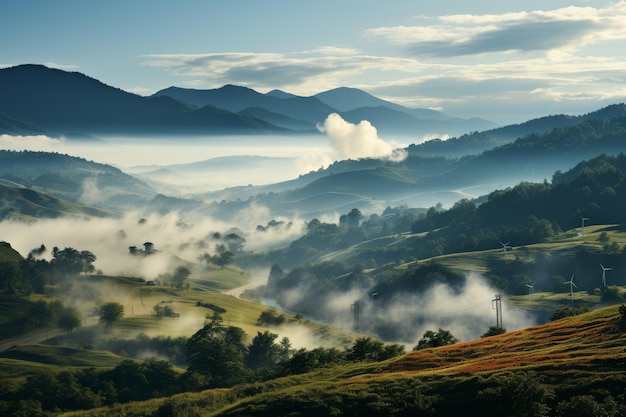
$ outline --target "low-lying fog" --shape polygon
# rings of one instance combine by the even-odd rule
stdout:
[[[148,175],[167,189],[167,185],[174,185],[180,191],[181,187],[192,192],[203,192],[244,185],[264,185],[293,179],[303,174],[326,167],[334,161],[370,157],[399,160],[404,157],[403,147],[423,141],[427,138],[402,138],[400,142],[395,138],[380,138],[376,128],[366,121],[355,124],[349,123],[336,114],[331,114],[324,122],[319,124],[317,134],[226,136],[114,136],[74,139],[59,139],[41,136],[16,137],[0,134],[0,149],[41,151],[61,153],[115,166],[130,174]]]
[[[407,140],[402,144],[379,138],[376,129],[365,121],[356,125],[348,123],[336,115],[332,115],[318,127],[320,134],[305,136],[258,136],[138,138],[109,137],[88,141],[57,139],[42,136],[32,137],[0,136],[0,149],[43,151],[66,154],[116,166],[128,173],[148,175],[164,183],[175,184],[179,190],[209,191],[240,185],[260,185],[288,180],[339,160],[366,157],[401,159],[405,156],[400,148],[418,142]],[[44,219],[29,223],[10,221],[0,223],[0,239],[8,242],[24,256],[43,243],[50,251],[55,245],[61,249],[67,247],[90,251],[96,255],[95,268],[105,274],[135,276],[149,280],[171,272],[182,262],[195,263],[199,270],[203,264],[201,258],[204,253],[214,254],[215,244],[210,242],[210,235],[235,230],[244,237],[246,250],[264,250],[285,245],[305,233],[307,219],[294,218],[272,218],[265,207],[250,206],[236,216],[237,224],[229,224],[210,218],[185,218],[175,214],[146,216],[139,212],[128,213],[120,218],[94,219]],[[476,292],[487,297],[486,306],[490,308],[489,299],[494,292],[473,278],[466,295],[453,297],[441,292],[431,294],[433,301],[438,294],[437,310],[457,308],[468,300],[476,299]],[[479,328],[467,325],[454,326],[453,332],[461,339],[471,339],[486,331],[492,318],[488,311],[482,311],[480,320],[472,320]],[[350,327],[349,300],[344,296],[335,300],[327,299],[330,308],[335,303],[340,309],[336,324]],[[129,246],[140,246],[147,241],[154,243],[158,253],[149,257],[133,257],[128,255]],[[402,300],[389,318],[394,317],[401,321],[417,300]],[[509,330],[531,324],[524,314],[509,315],[515,322],[508,325]],[[265,225],[271,220],[284,220],[282,226],[262,231],[257,230],[257,225]],[[428,324],[432,327],[449,324],[441,313],[442,322],[429,315]],[[267,278],[253,274],[257,283]],[[423,329],[412,329],[411,338]],[[319,218],[327,223],[338,218]]]

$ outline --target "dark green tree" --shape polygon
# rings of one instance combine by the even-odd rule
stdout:
[[[271,368],[279,362],[280,347],[274,343],[279,334],[272,333],[266,330],[262,333],[257,331],[257,335],[253,338],[252,342],[248,348],[248,352],[245,359],[246,366],[251,369],[254,370],[261,368]]]
[[[166,314],[165,308],[160,304],[156,304],[153,308],[153,313],[152,313],[155,318],[156,323],[158,324],[159,320],[161,320]]]
[[[353,345],[347,349],[346,358],[348,361],[359,362],[366,362],[386,360],[404,353],[404,347],[396,344],[386,345],[381,340],[369,337],[361,337],[356,339]]]
[[[175,271],[172,278],[172,281],[174,285],[177,289],[181,289],[185,286],[185,282],[187,279],[191,274],[191,272],[187,267],[183,266],[179,266]]]
[[[480,337],[488,337],[502,334],[506,332],[506,329],[498,326],[490,326],[487,332],[486,332]]]
[[[500,415],[526,417],[540,417],[548,415],[550,408],[547,404],[548,401],[554,398],[554,391],[549,387],[543,384],[542,380],[536,373],[532,372],[518,371],[520,372],[508,372],[494,377],[494,386],[484,389],[479,392],[479,398],[485,400],[499,408]]]
[[[80,315],[77,309],[69,307],[65,307],[60,313],[57,322],[60,328],[67,331],[68,336],[71,335],[72,331],[81,325],[81,320]]]
[[[233,252],[229,250],[228,250],[218,255],[214,256],[212,259],[212,263],[223,268],[228,265],[234,262],[234,257],[235,256]]]
[[[105,324],[107,331],[111,330],[113,324],[117,321],[121,320],[124,316],[124,308],[122,304],[115,302],[108,302],[97,307],[97,313],[99,317],[100,322]]]
[[[427,348],[431,348],[445,346],[454,344],[458,342],[457,338],[453,336],[451,332],[447,330],[439,328],[437,332],[430,330],[426,331],[423,336],[413,350],[418,350]]]

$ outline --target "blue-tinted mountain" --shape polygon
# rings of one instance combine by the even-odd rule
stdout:
[[[151,97],[160,97],[167,96],[195,106],[204,106],[209,105],[235,112],[240,112],[248,108],[263,108],[271,112],[281,114],[293,119],[306,121],[314,125],[325,120],[329,114],[337,112],[337,110],[323,103],[318,98],[294,96],[284,97],[262,94],[250,88],[232,85],[226,85],[220,88],[203,90],[170,87],[156,93]]]
[[[266,95],[283,99],[288,98],[294,98],[299,96],[278,89],[274,89],[266,93]]]
[[[607,120],[600,118],[584,120],[575,125],[552,130],[548,133],[528,135],[511,143],[499,146],[481,153],[460,158],[446,158],[438,156],[423,156],[412,151],[404,161],[398,162],[376,159],[345,160],[336,162],[327,168],[306,174],[288,182],[256,188],[257,200],[277,214],[299,213],[304,216],[317,216],[329,212],[346,212],[355,207],[363,211],[380,211],[383,207],[405,204],[411,207],[429,207],[439,203],[450,205],[463,198],[478,198],[498,189],[502,189],[524,181],[542,181],[553,177],[556,172],[569,170],[581,161],[603,154],[616,155],[626,151],[626,115]],[[621,105],[593,113],[605,117],[620,113]],[[225,205],[221,209],[225,215],[233,211]],[[252,197],[253,190],[246,189],[246,198]],[[219,201],[219,192],[212,197]]]
[[[88,205],[115,212],[119,212],[127,209],[141,207],[147,204],[157,193],[146,184],[114,167],[80,158],[56,153],[24,151],[23,152],[0,150],[0,181],[5,185],[17,188],[25,188],[76,204]]]
[[[308,132],[315,133],[317,132],[313,124],[309,122],[292,118],[283,114],[275,113],[264,108],[258,107],[252,107],[240,111],[239,114],[248,118],[260,120],[267,122],[273,125],[288,129],[297,132]]]
[[[319,93],[314,96],[323,102],[343,112],[352,111],[364,107],[369,107],[373,108],[382,107],[409,114],[419,119],[436,120],[446,120],[451,118],[448,115],[431,109],[414,109],[405,107],[376,97],[360,89],[345,87],[340,87]]]
[[[589,120],[597,119],[606,121],[614,118],[626,116],[626,105],[619,103],[589,113],[577,116],[560,114],[533,119],[523,123],[504,126],[499,128],[481,131],[477,130],[460,136],[445,140],[437,139],[430,140],[423,143],[410,145],[408,151],[412,154],[424,156],[441,156],[458,158],[467,155],[478,155],[484,152],[509,143],[532,134],[541,135],[549,133],[555,129],[561,129],[576,125]]]
[[[359,89],[343,87],[321,93],[311,97],[302,97],[278,90],[273,90],[266,94],[261,94],[250,88],[231,85],[227,85],[221,88],[206,90],[184,89],[172,87],[157,92],[155,96],[165,95],[195,106],[211,105],[249,116],[246,108],[264,109],[274,114],[280,114],[289,118],[267,117],[260,113],[256,114],[262,120],[289,129],[295,128],[291,119],[310,123],[307,130],[295,124],[297,131],[308,130],[314,131],[317,124],[324,121],[330,113],[340,113],[344,119],[356,124],[363,120],[369,120],[382,135],[420,136],[438,134],[445,136],[460,134],[471,131],[490,129],[496,124],[480,119],[463,119],[451,117],[440,112],[427,109],[411,109],[375,97]]]
[[[0,134],[4,134],[16,136],[37,135],[41,135],[46,134],[46,131],[43,129],[30,123],[19,120],[5,114],[0,113]]]
[[[202,133],[259,133],[280,131],[276,127],[260,120],[247,118],[235,113],[212,107],[197,108],[169,97],[143,97],[112,87],[78,72],[68,72],[39,65],[21,65],[0,70],[0,112],[7,116],[39,127],[53,134],[62,134],[69,132],[85,134]]]
[[[0,220],[8,218],[16,220],[29,220],[45,218],[56,218],[65,216],[80,217],[102,217],[111,215],[112,213],[107,211],[82,204],[74,203],[23,187],[14,187],[0,183],[0,199],[3,203],[0,213]]]
[[[487,129],[493,127],[492,123],[479,119],[467,119],[449,118],[445,120],[437,119],[420,119],[409,114],[403,111],[396,110],[383,106],[376,107],[361,107],[353,110],[341,112],[341,115],[345,120],[356,124],[363,120],[369,121],[381,134],[381,136],[390,135],[404,136],[409,135],[417,140],[422,136],[426,135],[430,136],[437,135],[443,136],[463,134],[465,132],[469,132]]]

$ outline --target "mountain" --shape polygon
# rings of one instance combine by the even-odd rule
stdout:
[[[359,89],[346,87],[340,87],[334,89],[319,93],[314,96],[328,105],[337,109],[342,112],[346,112],[358,109],[364,107],[376,108],[377,107],[384,107],[393,110],[406,113],[419,119],[434,120],[447,120],[451,117],[435,110],[425,109],[413,109],[402,106],[376,97]]]
[[[438,134],[443,136],[461,134],[469,131],[491,129],[496,124],[480,119],[463,119],[451,117],[439,112],[427,109],[410,109],[375,97],[361,90],[345,87],[327,91],[310,97],[303,97],[277,90],[273,90],[266,94],[261,94],[250,88],[231,85],[227,85],[217,89],[201,90],[172,87],[157,92],[153,96],[168,96],[195,106],[211,105],[248,116],[252,116],[281,127],[298,131],[315,131],[316,124],[324,121],[330,113],[339,113],[344,119],[356,124],[363,120],[368,120],[384,135],[420,136]],[[309,126],[301,126],[302,121],[309,123]]]
[[[418,144],[409,145],[409,153],[425,156],[441,156],[458,158],[467,155],[477,155],[486,151],[532,134],[546,134],[555,129],[561,129],[576,125],[588,120],[598,119],[606,121],[618,117],[626,116],[626,105],[619,103],[589,113],[577,116],[569,115],[552,115],[530,120],[520,124],[515,124],[482,131],[476,131],[457,137],[445,140],[435,139]]]
[[[426,135],[430,136],[437,135],[443,137],[447,135],[457,135],[465,132],[478,131],[492,128],[495,124],[479,119],[468,119],[448,118],[444,120],[438,118],[432,119],[421,119],[413,116],[405,111],[397,110],[384,106],[376,107],[361,107],[340,113],[343,119],[352,123],[357,124],[363,120],[367,120],[378,130],[384,135],[394,135],[403,136],[409,134],[418,141],[420,135]]]
[[[78,72],[68,72],[39,65],[21,65],[0,70],[0,133],[13,134],[45,134],[53,136],[125,135],[210,134],[317,133],[316,124],[323,122],[330,113],[341,113],[343,117],[355,123],[368,119],[384,135],[397,135],[418,137],[428,135],[451,136],[473,131],[493,128],[494,124],[485,120],[456,118],[428,109],[410,109],[375,97],[358,89],[340,88],[309,97],[302,97],[278,90],[263,94],[246,87],[227,85],[217,89],[201,90],[170,87],[160,91],[149,97],[142,97],[105,84]]]
[[[31,220],[47,218],[57,218],[65,216],[80,217],[102,217],[111,215],[111,212],[80,204],[73,203],[38,192],[31,189],[20,187],[12,187],[0,183],[0,199],[3,203],[3,207],[0,211],[0,220],[8,218],[15,220]]]
[[[568,170],[583,160],[596,157],[601,154],[616,155],[626,150],[626,117],[617,117],[612,119],[589,119],[568,127],[541,134],[534,133],[510,143],[495,147],[479,154],[452,159],[435,156],[421,156],[415,145],[409,146],[407,159],[397,162],[375,159],[346,160],[336,162],[326,168],[303,175],[296,179],[282,183],[258,187],[207,193],[194,197],[208,201],[228,200],[215,206],[220,214],[226,216],[236,211],[229,201],[235,195],[253,200],[271,209],[273,215],[289,215],[296,213],[312,218],[331,213],[346,212],[353,208],[369,212],[379,212],[388,206],[406,205],[427,208],[440,203],[447,207],[464,198],[478,198],[498,189],[503,189],[523,181],[541,181],[552,178],[555,172]],[[489,142],[493,147],[498,142]]]
[[[200,90],[171,87],[157,92],[151,97],[160,97],[167,96],[195,106],[204,106],[209,105],[235,112],[240,112],[249,108],[262,108],[274,113],[278,113],[293,119],[308,121],[313,129],[315,124],[324,121],[329,114],[337,112],[337,110],[323,103],[314,97],[286,96],[267,95],[259,93],[252,89],[233,85],[226,85],[217,89]]]
[[[63,208],[66,202],[100,208],[109,211],[118,212],[131,208],[142,207],[154,197],[157,193],[143,182],[109,165],[96,163],[81,158],[53,153],[24,151],[18,152],[1,150],[0,155],[0,180],[10,188],[5,189],[5,197],[16,203],[12,208],[10,213],[20,212],[26,215],[32,215],[33,206],[40,206],[40,210],[50,210],[54,212],[77,211],[77,208]],[[43,217],[56,217],[52,212]],[[20,200],[27,204],[16,204]],[[95,209],[91,214],[98,215]],[[54,197],[59,200],[54,200],[47,196]],[[44,197],[38,193],[49,195]],[[21,208],[25,211],[15,210]]]
[[[318,133],[311,123],[303,120],[298,120],[282,114],[272,112],[264,108],[258,107],[250,107],[239,112],[239,114],[249,118],[261,120],[283,128],[298,132],[305,132]]]
[[[275,89],[270,91],[265,95],[283,99],[288,98],[293,98],[298,97],[295,95],[281,90]]]
[[[155,134],[178,133],[184,134],[239,133],[259,133],[280,131],[276,127],[257,119],[252,119],[221,109],[206,107],[198,109],[169,97],[143,97],[112,87],[78,72],[68,72],[39,65],[21,65],[0,70],[0,112],[9,117],[37,126],[53,134],[77,133],[86,134]]]
[[[46,131],[30,123],[19,120],[5,114],[0,113],[0,135],[4,134],[9,135],[16,136],[39,135],[45,135]]]

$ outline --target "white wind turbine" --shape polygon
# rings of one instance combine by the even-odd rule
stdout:
[[[510,241],[506,243],[502,243],[501,240],[499,243],[501,244],[503,248],[503,252],[506,253],[508,248],[509,249],[512,247],[508,246],[511,242]]]
[[[525,284],[528,289],[528,293],[530,301],[531,302],[533,301],[534,287],[535,284],[533,283],[531,284]]]
[[[573,289],[574,287],[578,289],[578,288],[573,281],[574,275],[573,273],[570,281],[565,282],[564,284],[570,284],[570,292],[571,302],[573,302]]]
[[[584,236],[584,229],[585,221],[590,219],[587,217],[582,217],[581,215],[581,236]]]
[[[612,268],[608,267],[604,267],[600,262],[600,265],[602,269],[602,285],[605,286],[606,286],[606,271],[612,270]]]

